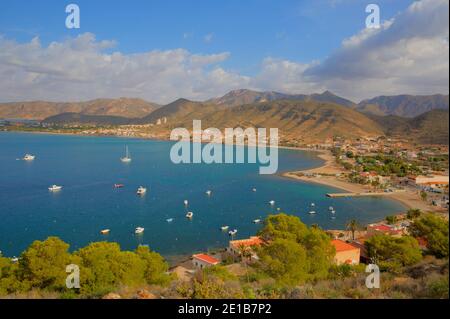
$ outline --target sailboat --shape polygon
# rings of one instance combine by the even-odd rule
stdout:
[[[127,163],[131,162],[132,159],[131,158],[129,154],[128,146],[126,146],[126,153],[125,157],[122,157],[121,160],[123,163]]]

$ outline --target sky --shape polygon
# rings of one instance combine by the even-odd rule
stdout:
[[[181,97],[196,100],[202,100],[222,95],[231,90],[244,88],[292,93],[316,93],[328,90],[355,101],[380,95],[448,93],[449,51],[449,0],[380,0],[375,2],[380,8],[381,27],[377,29],[366,29],[366,6],[372,1],[356,0],[164,0],[130,0],[126,1],[86,0],[63,1],[59,0],[0,1],[0,102],[32,100],[76,101],[100,98],[137,97],[163,104]],[[65,24],[67,14],[64,9],[72,2],[80,7],[80,29],[68,29]]]

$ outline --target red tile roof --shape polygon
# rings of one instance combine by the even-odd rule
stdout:
[[[197,259],[212,265],[215,265],[221,262],[217,259],[213,257],[206,254],[197,254],[192,256],[194,257],[192,258]]]
[[[355,250],[359,250],[359,248],[353,246],[341,240],[337,239],[331,241],[332,245],[336,248],[336,252],[348,251]]]
[[[248,239],[238,240],[230,241],[230,246],[232,246],[236,248],[238,248],[242,246],[246,247],[259,246],[265,242],[261,239],[262,238],[255,236],[253,236]]]
[[[385,225],[375,225],[373,226],[368,226],[371,228],[375,230],[380,231],[387,232],[392,230],[392,227]]]

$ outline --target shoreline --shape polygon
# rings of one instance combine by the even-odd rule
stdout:
[[[9,133],[18,133],[39,134],[46,135],[44,134],[53,135],[71,136],[92,137],[102,137],[117,138],[130,139],[145,140],[165,142],[177,142],[180,140],[171,140],[170,137],[166,138],[156,137],[130,136],[99,134],[86,134],[63,132],[37,131],[17,130],[0,130],[0,133],[4,132]],[[280,145],[274,146],[269,144],[265,147],[272,148],[292,150],[314,152],[327,152],[322,149],[309,148],[305,147],[285,146]],[[225,142],[220,143],[216,143],[214,144],[230,145],[252,147],[256,147],[259,145],[237,144],[229,144]],[[212,142],[202,141],[201,144],[214,143]]]
[[[323,151],[326,155],[318,156],[326,161],[322,166],[311,169],[297,171],[293,171],[282,173],[281,176],[299,181],[332,187],[338,190],[353,193],[365,193],[372,189],[368,186],[349,182],[343,180],[339,180],[336,174],[341,174],[346,172],[336,164],[334,158],[329,151]],[[416,208],[425,211],[435,211],[436,209],[421,200],[418,193],[416,193],[405,190],[391,193],[380,194],[379,197],[388,198],[399,202],[408,209],[414,209]],[[318,177],[314,174],[326,174]]]

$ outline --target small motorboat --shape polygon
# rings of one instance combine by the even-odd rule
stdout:
[[[101,230],[100,232],[102,235],[106,235],[110,233],[110,229],[103,229],[105,230]]]
[[[317,213],[314,211],[310,211],[309,213],[310,215],[314,215]]]
[[[236,230],[238,229],[233,229],[235,230],[231,230],[227,233],[231,236],[232,236],[236,235],[238,231]]]
[[[143,233],[145,229],[142,227],[137,227],[135,230],[135,234],[142,234]]]
[[[255,224],[257,224],[261,223],[261,219],[257,219],[253,220],[254,225]]]
[[[333,210],[332,209],[331,214],[335,215],[333,214],[336,214],[336,212],[337,211]]]
[[[227,231],[229,228],[229,226],[222,226],[221,229],[223,231]]]
[[[140,195],[141,196],[146,194],[147,190],[145,187],[141,186],[140,186],[137,191],[137,195]]]
[[[173,222],[174,219],[172,218],[170,218],[165,220],[169,223]]]
[[[188,206],[189,203],[188,200],[184,200],[184,205],[187,206]]]
[[[328,211],[334,211],[334,209],[331,205],[328,209],[330,210]]]
[[[278,211],[279,211],[282,209],[280,208],[275,209]]]
[[[252,191],[255,192],[258,190],[255,188],[253,188]]]
[[[192,219],[194,214],[192,213],[194,212],[189,212],[186,214],[186,218],[191,219]]]
[[[208,196],[211,196],[212,192],[211,190],[207,190],[206,193]]]
[[[273,206],[274,204],[275,206],[275,202],[276,201],[273,200],[269,201],[269,204]]]
[[[311,203],[311,207],[315,207],[315,203]]]
[[[63,188],[61,187],[63,186],[53,185],[48,188],[49,190],[50,191],[54,192],[59,191]]]
[[[122,184],[114,184],[114,188],[117,189],[122,188],[126,185]]]
[[[35,156],[30,154],[26,154],[23,158],[24,161],[33,161],[35,158]]]

